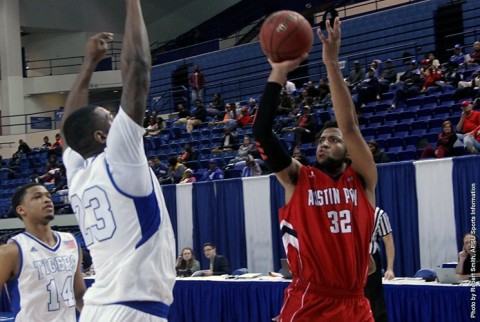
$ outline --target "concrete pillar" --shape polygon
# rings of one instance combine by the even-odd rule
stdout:
[[[12,124],[25,123],[24,117],[5,118],[5,116],[25,114],[24,101],[24,95],[22,71],[22,63],[20,25],[19,8],[19,0],[0,0],[0,58],[1,80],[1,98],[0,107],[2,114],[2,134],[15,134],[24,133],[25,126],[9,127],[5,127],[5,125]]]

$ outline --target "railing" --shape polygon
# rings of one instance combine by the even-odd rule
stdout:
[[[59,123],[62,114],[62,110],[58,109],[59,110],[53,110],[35,113],[4,116],[1,117],[1,134],[10,133],[31,133],[50,130],[58,129],[60,124]],[[3,142],[2,144],[7,144],[11,142]]]

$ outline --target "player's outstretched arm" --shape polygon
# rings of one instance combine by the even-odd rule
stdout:
[[[88,91],[92,75],[100,61],[104,58],[108,48],[107,43],[113,39],[113,34],[111,33],[101,32],[89,38],[86,44],[84,60],[79,73],[66,99],[64,113],[61,119],[65,120],[67,117],[78,109],[87,105],[88,103]],[[64,151],[68,147],[68,143],[64,138],[62,146]],[[63,131],[63,123],[62,125],[62,133]]]
[[[123,90],[121,100],[122,109],[138,124],[142,126],[143,122],[147,96],[150,83],[150,75],[151,61],[148,37],[139,0],[125,0],[127,16],[126,17],[125,28],[121,58],[121,68],[123,83]]]
[[[253,134],[256,140],[258,150],[265,161],[271,169],[276,175],[282,185],[285,189],[287,204],[296,186],[299,170],[301,165],[286,152],[272,131],[281,88],[288,73],[296,68],[301,62],[307,58],[308,54],[307,53],[295,60],[291,60],[278,63],[269,62],[272,68],[268,81],[261,99],[259,108],[256,115],[253,127]]]
[[[354,168],[362,176],[365,181],[365,188],[370,202],[375,208],[375,188],[377,181],[377,172],[371,151],[362,136],[359,128],[356,114],[352,99],[346,83],[343,78],[339,65],[338,59],[340,47],[341,35],[341,24],[338,16],[334,22],[333,28],[328,20],[326,24],[328,35],[326,37],[319,28],[317,33],[322,43],[322,58],[327,70],[333,107],[336,119],[339,127],[343,134],[346,146]]]
[[[15,243],[11,243],[6,245],[0,246],[0,263],[2,263],[0,266],[0,292],[4,284],[14,277],[16,271],[18,271],[18,267],[20,260],[19,255],[19,251],[18,247]]]

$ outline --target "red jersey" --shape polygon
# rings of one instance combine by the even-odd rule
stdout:
[[[284,303],[279,318],[280,322],[304,321],[339,322],[373,322],[373,318],[368,300],[364,297],[364,289],[370,257],[369,250],[374,223],[374,210],[368,200],[359,175],[349,165],[336,181],[317,168],[301,166],[297,184],[290,202],[280,210],[280,223],[283,241],[291,271],[294,279],[285,292]]]
[[[363,291],[366,280],[369,261],[369,244],[371,240],[374,223],[374,209],[368,200],[360,177],[350,165],[336,181],[323,172],[313,167],[301,166],[299,174],[298,182],[290,202],[280,210],[280,224],[283,235],[283,241],[291,271],[293,276],[305,282],[325,287],[354,293]]]

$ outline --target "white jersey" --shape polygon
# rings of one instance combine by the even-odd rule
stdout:
[[[17,244],[20,252],[20,269],[16,279],[7,283],[13,312],[17,313],[15,322],[43,322],[47,321],[76,322],[76,316],[75,299],[73,287],[75,274],[79,257],[79,248],[73,235],[54,231],[57,241],[53,248],[26,232],[12,237],[9,241]]]
[[[67,170],[70,202],[78,220],[86,244],[91,254],[96,274],[95,283],[89,288],[84,296],[84,305],[93,305],[122,304],[141,311],[161,317],[167,317],[169,305],[173,302],[173,287],[175,280],[175,242],[169,216],[159,183],[148,166],[143,146],[144,129],[136,123],[121,108],[110,128],[105,151],[97,156],[85,160],[69,147],[65,152],[63,158]]]

